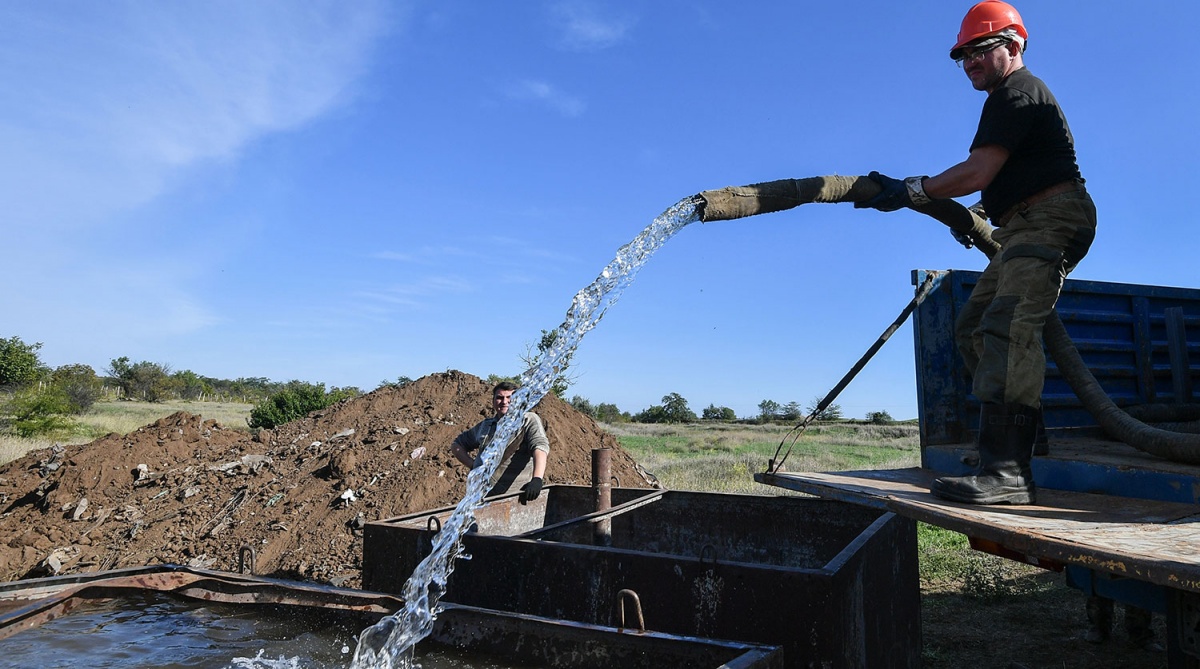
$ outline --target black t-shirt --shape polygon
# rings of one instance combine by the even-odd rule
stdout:
[[[984,105],[976,135],[970,150],[986,145],[1000,145],[1010,152],[1009,158],[993,180],[982,192],[982,205],[993,220],[1025,198],[1057,183],[1082,178],[1077,165],[1072,135],[1063,112],[1047,86],[1024,67],[1004,79],[988,97]]]

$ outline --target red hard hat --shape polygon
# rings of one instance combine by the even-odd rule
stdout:
[[[956,44],[951,51],[951,58],[962,47],[973,41],[1012,27],[1023,40],[1029,38],[1020,15],[1012,5],[998,0],[985,0],[971,7],[962,21]]]

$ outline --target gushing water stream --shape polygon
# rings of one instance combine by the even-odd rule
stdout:
[[[521,426],[524,414],[541,400],[564,369],[566,362],[585,334],[594,328],[648,259],[680,229],[699,219],[695,198],[685,198],[659,216],[633,240],[623,247],[593,282],[575,295],[563,323],[558,327],[552,345],[542,353],[522,376],[520,389],[514,393],[510,407],[497,426],[495,436],[483,453],[481,465],[470,472],[464,497],[436,536],[432,552],[421,562],[405,584],[402,594],[406,607],[362,632],[350,669],[394,669],[411,667],[413,649],[420,640],[429,635],[456,558],[470,558],[463,553],[461,538],[474,522],[474,513],[488,490],[490,478],[498,466],[505,446]]]

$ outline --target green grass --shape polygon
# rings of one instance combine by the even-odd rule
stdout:
[[[802,434],[793,431],[791,426],[722,424],[666,425],[622,424],[605,426],[644,467],[663,479],[677,469],[696,470],[687,472],[685,480],[669,486],[678,489],[727,490],[730,482],[726,479],[742,471],[766,471],[768,461],[778,456],[789,471],[830,471],[910,467],[919,463],[919,439],[916,425],[909,424],[887,425],[865,425],[847,423],[809,426]]]
[[[704,424],[681,425],[627,424],[604,425],[645,469],[650,472],[668,489],[767,495],[801,494],[753,482],[754,473],[765,472],[781,443],[793,446],[785,462],[785,470],[814,472],[917,467],[920,461],[918,428],[915,424],[873,425],[842,423],[812,425],[797,438],[789,426],[772,425]],[[1041,570],[970,549],[965,535],[919,522],[917,538],[922,589],[931,592],[952,592],[975,598],[991,599],[1023,595],[1038,585],[1034,578]]]

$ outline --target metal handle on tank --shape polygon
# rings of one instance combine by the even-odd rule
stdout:
[[[639,596],[633,590],[627,589],[622,589],[618,594],[619,629],[625,628],[625,599],[631,599],[634,605],[638,623],[638,629],[639,633],[645,633],[646,629]]]
[[[239,550],[239,562],[238,573],[245,575],[248,574],[253,575],[255,568],[256,557],[254,549],[248,545],[242,545]],[[247,571],[247,554],[249,557],[249,571]]]

